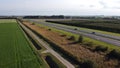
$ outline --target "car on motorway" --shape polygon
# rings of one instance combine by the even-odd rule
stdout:
[[[77,28],[74,28],[74,30],[77,30]]]
[[[95,32],[92,32],[92,34],[95,34]]]

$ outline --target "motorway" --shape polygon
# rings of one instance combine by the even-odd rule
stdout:
[[[48,52],[52,54],[54,56],[62,63],[68,68],[75,68],[74,65],[73,65],[68,61],[65,59],[58,53],[51,48],[49,44],[45,42],[41,39],[29,29],[19,22],[18,22],[22,27],[30,36],[34,37],[34,39],[36,39],[40,44],[46,48]]]
[[[62,30],[76,34],[78,34],[92,38],[97,40],[111,44],[115,45],[120,46],[120,40],[119,42],[120,38],[120,37],[111,35],[98,33],[92,34],[92,32],[88,31],[81,30],[79,29],[75,30],[75,28],[71,27],[58,24],[50,23],[43,21],[39,22],[41,21],[32,20],[28,20],[31,22],[34,22],[40,24],[51,27]]]

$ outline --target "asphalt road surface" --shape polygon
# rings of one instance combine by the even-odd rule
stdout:
[[[29,35],[35,38],[33,39],[36,39],[40,44],[46,48],[48,52],[52,54],[54,56],[60,61],[68,68],[75,68],[74,65],[73,65],[68,61],[65,59],[58,53],[51,48],[50,49],[50,45],[45,42],[41,39],[35,34],[30,30],[22,24],[19,22],[20,26],[21,25],[23,29],[25,29],[28,34],[31,34]]]
[[[49,23],[53,25],[51,26],[57,26],[69,29],[78,31],[86,33],[93,34],[93,32],[95,33],[94,34],[94,35],[101,36],[113,39],[118,40],[120,41],[120,36],[111,35],[107,34],[99,33],[101,32],[97,32],[91,31],[93,30],[82,30],[78,27],[73,27],[65,25],[53,23]],[[34,21],[38,23],[40,23],[39,20],[31,20],[29,21]],[[43,22],[45,22],[45,20],[40,20]]]
[[[83,35],[97,40],[111,44],[115,45],[120,46],[120,40],[119,42],[120,38],[120,37],[116,36],[113,36],[111,35],[98,33],[92,34],[92,32],[80,30],[75,30],[75,28],[64,26],[57,24],[45,22],[44,21],[42,22],[37,21],[33,20],[29,20],[29,21],[41,24],[47,26],[51,27],[62,30],[73,33]]]

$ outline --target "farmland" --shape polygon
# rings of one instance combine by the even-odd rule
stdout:
[[[24,35],[22,31],[18,25],[15,20],[0,20],[0,68],[41,68],[41,65],[42,61],[41,63],[36,55],[35,55],[33,50],[30,45],[31,45],[28,41]]]
[[[6,35],[8,36],[7,39],[1,41],[3,41],[7,40],[11,45],[15,44],[13,47],[13,48],[8,47],[7,43],[1,42],[1,46],[3,43],[7,45],[6,47],[6,50],[5,49],[1,50],[1,51],[6,52],[6,51],[7,50],[11,50],[10,51],[6,53],[1,54],[2,56],[6,54],[9,55],[9,54],[12,55],[13,54],[14,56],[10,56],[10,57],[9,61],[11,58],[15,60],[13,60],[8,62],[4,62],[5,60],[6,58],[4,57],[2,61],[5,63],[7,65],[2,65],[2,63],[1,61],[1,65],[3,68],[7,68],[3,66],[5,66],[10,65],[14,66],[9,68],[25,68],[30,66],[32,68],[50,68],[48,67],[55,68],[53,67],[62,68],[60,67],[66,68],[66,66],[69,67],[69,64],[64,66],[64,63],[62,59],[58,59],[61,57],[56,57],[55,53],[51,51],[53,50],[57,52],[63,57],[73,65],[77,68],[77,67],[86,68],[111,68],[120,67],[119,63],[120,57],[120,52],[119,46],[115,46],[114,44],[111,44],[97,40],[93,39],[95,38],[90,38],[84,35],[70,32],[65,30],[55,28],[48,25],[45,25],[48,24],[49,23],[44,21],[43,23],[47,23],[42,25],[42,22],[37,22],[36,21],[17,19],[22,22],[20,22],[16,21],[20,24],[17,24],[15,20],[5,20],[7,21],[1,20],[1,25],[0,29],[1,35],[1,38],[4,37],[5,34],[9,33],[10,36]],[[45,63],[49,66],[47,67],[43,66],[42,62],[47,62]],[[77,31],[79,29],[75,30],[74,29],[77,27],[74,27],[73,26],[73,31]],[[30,45],[30,41],[32,41],[33,45],[33,46]],[[21,28],[24,30],[25,34],[23,33],[22,32]],[[82,40],[80,42],[79,40],[81,36]],[[63,25],[58,24],[59,26],[58,27],[60,27]],[[9,40],[9,37],[12,38],[12,40]],[[64,27],[68,27],[65,25],[62,26]],[[105,37],[103,36],[99,36],[99,38],[101,37]],[[27,35],[29,39],[26,38]],[[22,42],[25,40],[27,42]],[[12,51],[11,54],[9,52]],[[41,58],[43,59],[41,62]],[[69,28],[70,26],[72,30],[72,28],[70,25]],[[51,23],[52,24],[54,25],[55,24]],[[3,34],[4,34],[3,37],[2,34]],[[94,34],[93,34],[91,35],[96,35]],[[29,59],[28,60],[28,61],[25,60]],[[10,31],[7,30],[9,29]],[[23,46],[20,45],[25,45]],[[57,28],[57,24],[56,26]],[[115,33],[114,35],[116,35]],[[119,36],[118,34],[117,36]],[[4,47],[0,47],[2,48]],[[39,40],[40,39],[42,40]],[[46,43],[48,44],[45,44]],[[48,47],[49,46],[51,47]]]

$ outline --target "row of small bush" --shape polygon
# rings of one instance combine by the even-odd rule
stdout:
[[[108,47],[102,46],[103,45],[98,45],[98,47],[97,45],[93,51],[102,52],[104,52],[108,50]],[[93,42],[87,42],[83,43],[85,46],[92,47],[93,46]],[[80,35],[77,42],[80,43],[84,42],[83,41],[83,37]],[[67,40],[75,40],[75,37],[74,36],[71,36],[67,37]]]
[[[99,45],[100,46],[95,46],[97,47],[93,50],[95,51],[99,51],[104,52],[108,50],[108,47],[103,46]]]

